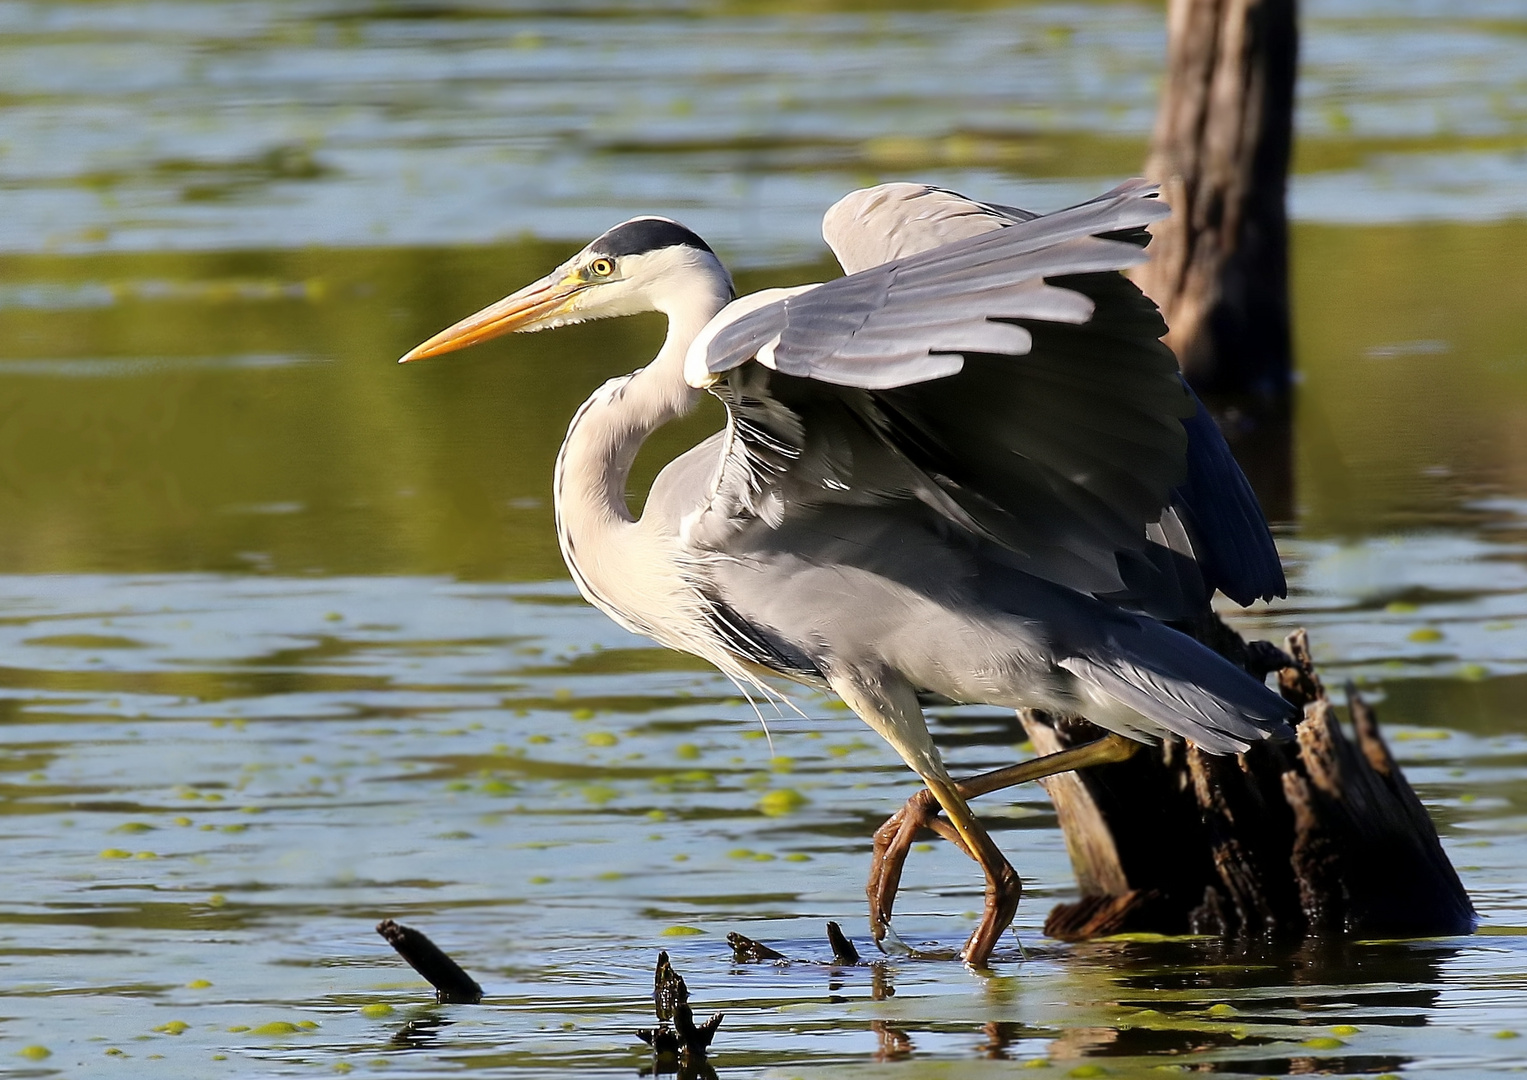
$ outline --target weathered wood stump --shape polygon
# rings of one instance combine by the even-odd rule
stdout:
[[[1472,932],[1477,916],[1423,806],[1409,785],[1380,734],[1373,710],[1350,684],[1347,689],[1355,740],[1346,737],[1312,663],[1304,630],[1289,636],[1286,658],[1265,643],[1246,643],[1216,619],[1200,637],[1258,677],[1292,659],[1278,674],[1282,695],[1304,711],[1293,742],[1259,744],[1243,755],[1217,758],[1180,743],[1163,745],[1121,762],[1042,780],[1056,808],[1083,898],[1056,907],[1046,920],[1045,933],[1065,941],[1125,932],[1196,933],[1259,938],[1432,936]],[[1048,753],[1100,737],[1101,731],[1086,721],[1062,721],[1028,710],[1019,716],[1038,753]]]

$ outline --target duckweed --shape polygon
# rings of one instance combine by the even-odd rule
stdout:
[[[807,798],[793,789],[777,789],[767,793],[759,800],[758,807],[760,811],[769,816],[782,816],[792,813],[807,803]]]
[[[271,1021],[253,1028],[251,1034],[262,1036],[277,1036],[294,1034],[302,1030],[297,1024],[286,1021]],[[390,1007],[386,1007],[390,1013]],[[367,1010],[363,1009],[363,1013]]]
[[[1304,1040],[1301,1045],[1311,1049],[1322,1050],[1337,1049],[1347,1045],[1342,1039],[1329,1036],[1319,1036]]]

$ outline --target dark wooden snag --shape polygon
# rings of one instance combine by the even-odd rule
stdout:
[[[775,962],[788,961],[785,955],[755,940],[735,932],[729,932],[726,939],[733,952],[733,962],[739,964],[746,963]]]
[[[1167,78],[1160,103],[1146,175],[1159,182],[1174,214],[1153,228],[1152,259],[1135,275],[1142,288],[1160,306],[1170,328],[1167,338],[1190,381],[1200,390],[1281,399],[1289,388],[1290,346],[1285,195],[1290,156],[1298,40],[1296,0],[1169,0]]]
[[[838,923],[830,921],[826,924],[826,929],[828,940],[833,952],[834,963],[845,966],[857,965],[861,963],[860,955],[854,944],[843,931]]]
[[[412,968],[434,987],[437,1001],[441,1003],[479,1004],[483,996],[482,988],[453,960],[419,930],[396,923],[393,919],[385,919],[376,926],[376,930]]]
[[[654,1029],[639,1029],[635,1034],[654,1050],[653,1074],[676,1071],[681,1080],[705,1080],[716,1075],[707,1062],[707,1051],[724,1015],[717,1012],[701,1025],[695,1024],[686,983],[673,968],[666,951],[660,951],[655,968],[653,998],[658,1027]]]
[[[1056,809],[1082,896],[1051,911],[1044,932],[1065,941],[1124,932],[1195,933],[1261,938],[1433,936],[1470,933],[1476,914],[1425,810],[1384,743],[1373,710],[1352,685],[1347,688],[1355,739],[1346,736],[1312,662],[1304,630],[1289,636],[1286,657],[1266,643],[1246,643],[1216,620],[1205,641],[1258,676],[1290,659],[1278,676],[1281,693],[1304,711],[1292,742],[1259,744],[1243,755],[1216,758],[1179,743],[1153,748],[1122,762],[1043,780]],[[1098,738],[1100,730],[1085,721],[1066,721],[1028,710],[1020,717],[1039,754]]]

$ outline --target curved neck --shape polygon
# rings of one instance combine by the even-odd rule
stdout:
[[[660,426],[693,410],[701,394],[683,379],[684,354],[705,325],[730,299],[730,282],[723,276],[709,288],[686,290],[661,307],[669,317],[668,335],[657,357],[643,369],[604,384],[583,404],[571,423],[557,460],[554,495],[558,536],[563,556],[582,594],[624,626],[663,639],[661,617],[648,617],[649,600],[672,594],[675,582],[662,578],[678,570],[631,534],[641,529],[627,503],[625,490],[632,464],[644,440]]]
[[[626,500],[626,487],[632,466],[643,442],[659,427],[693,410],[702,392],[684,382],[683,365],[686,350],[715,311],[697,304],[684,311],[669,314],[668,336],[653,362],[629,375],[610,380],[597,390],[574,415],[558,458],[556,493],[559,518],[575,524],[585,520],[635,521]]]

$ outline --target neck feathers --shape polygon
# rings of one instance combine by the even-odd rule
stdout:
[[[684,383],[683,356],[700,330],[728,299],[716,289],[683,293],[687,303],[666,305],[670,321],[667,341],[653,362],[630,375],[611,380],[598,389],[575,414],[558,458],[554,490],[559,541],[566,562],[583,596],[627,628],[673,645],[676,610],[690,590],[684,581],[674,537],[663,535],[634,518],[625,499],[630,469],[642,444],[658,427],[693,410],[701,393]]]

